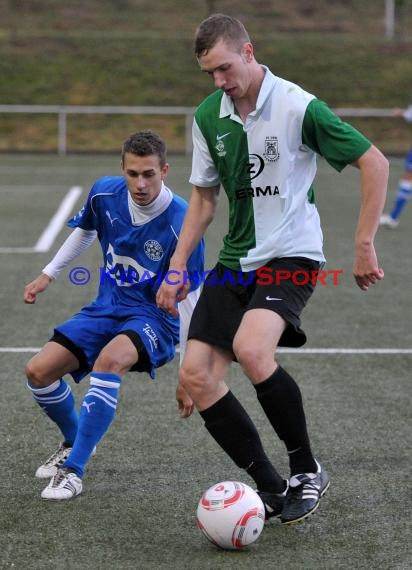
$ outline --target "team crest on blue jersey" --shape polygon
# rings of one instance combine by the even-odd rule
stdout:
[[[144,250],[147,257],[153,261],[159,261],[163,258],[164,253],[163,249],[161,245],[158,241],[152,239],[147,241],[146,241],[144,245]]]
[[[278,160],[280,155],[279,156],[278,138],[273,136],[269,137],[266,137],[265,144],[265,151],[263,155],[266,160],[270,162],[274,162]]]

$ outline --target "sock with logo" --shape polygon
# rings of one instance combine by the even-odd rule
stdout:
[[[90,380],[90,387],[83,400],[79,417],[79,423],[77,435],[71,452],[63,466],[72,469],[80,478],[83,477],[85,467],[95,447],[106,432],[115,417],[119,387],[122,379],[117,375],[112,373],[100,373],[92,372]]]
[[[282,368],[278,366],[274,373],[266,380],[255,386],[258,399],[265,413],[280,439],[284,441],[289,457],[289,462],[292,475],[307,472],[311,473],[317,471],[317,465],[311,451],[301,393],[299,387],[291,376]]]
[[[59,428],[63,435],[65,445],[71,446],[75,439],[78,427],[78,416],[75,407],[75,400],[70,387],[63,379],[59,379],[50,385],[42,388],[36,388],[27,383],[27,387],[31,392],[35,400],[47,415]]]
[[[206,410],[199,412],[205,423],[205,427],[220,446],[231,458],[239,468],[245,469],[255,482],[260,491],[279,493],[284,490],[285,484],[283,479],[271,464],[264,450],[257,430],[249,416],[243,407],[230,390],[227,394]]]
[[[398,190],[393,208],[390,214],[391,218],[398,221],[402,211],[408,202],[411,198],[412,194],[412,181],[404,179],[402,179],[399,184]]]

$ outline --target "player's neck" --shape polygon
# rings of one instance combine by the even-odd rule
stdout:
[[[163,184],[161,190],[158,196],[149,204],[143,206],[136,204],[131,198],[129,193],[128,197],[129,209],[132,219],[133,225],[140,225],[148,222],[162,213],[169,205],[173,196],[171,191]]]
[[[234,101],[234,104],[237,111],[243,122],[245,122],[248,115],[256,109],[256,106],[261,87],[265,76],[265,71],[256,61],[256,66],[252,74],[250,85],[244,96]]]

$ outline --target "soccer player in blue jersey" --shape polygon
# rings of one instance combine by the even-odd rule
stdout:
[[[399,181],[397,192],[391,211],[387,214],[383,214],[380,219],[380,225],[393,229],[397,228],[399,224],[401,214],[405,207],[412,197],[412,146],[407,153],[405,159],[405,167],[402,177]],[[412,123],[412,102],[406,109],[394,109],[394,117],[403,118],[406,122]]]
[[[191,293],[179,304],[180,320],[156,306],[156,292],[168,269],[170,258],[174,251],[187,207],[186,201],[174,194],[164,183],[168,170],[165,142],[152,131],[142,131],[130,136],[123,144],[121,163],[122,176],[107,176],[96,181],[83,208],[68,223],[74,230],[39,276],[24,288],[24,302],[34,304],[38,294],[46,290],[49,285],[71,261],[98,239],[102,248],[103,264],[97,297],[67,321],[55,327],[53,336],[26,365],[27,385],[35,400],[62,432],[63,442],[52,456],[37,469],[36,477],[52,479],[40,495],[45,499],[63,500],[74,497],[82,492],[82,480],[86,465],[94,450],[114,419],[122,376],[129,371],[146,372],[154,379],[155,369],[170,361],[175,356],[175,346],[178,342],[184,350],[189,320],[198,296],[199,279],[190,283]],[[90,373],[90,387],[84,398],[78,415],[70,386],[62,377],[69,373],[77,383]],[[203,272],[204,246],[202,241],[191,256],[188,267],[195,274]]]
[[[313,281],[304,278],[318,271],[324,261],[321,226],[314,198],[313,182],[316,174],[316,154],[322,155],[339,172],[349,163],[360,169],[361,205],[355,239],[354,277],[358,286],[365,291],[383,277],[374,248],[374,240],[385,199],[388,175],[388,162],[378,149],[356,130],[333,114],[326,104],[296,85],[272,74],[270,70],[256,61],[249,36],[242,23],[229,16],[215,13],[201,23],[195,36],[195,52],[201,70],[211,77],[217,90],[204,100],[197,109],[193,126],[192,196],[170,269],[183,272],[190,255],[214,217],[221,184],[229,199],[229,222],[215,273],[224,277],[218,285],[204,287],[190,323],[187,351],[181,368],[177,395],[181,416],[188,417],[195,405],[211,435],[236,464],[252,477],[266,507],[266,518],[280,516],[282,524],[292,524],[304,519],[316,510],[329,484],[329,476],[312,452],[300,390],[296,382],[276,361],[277,345],[300,347],[307,341],[300,325],[300,314],[314,290]],[[278,437],[284,442],[289,457],[290,477],[283,478],[268,459],[255,426],[244,408],[229,389],[225,381],[226,372],[235,358],[255,387],[258,400]],[[175,311],[175,301],[186,293],[185,287],[164,282],[158,292],[158,305],[169,311]],[[297,272],[303,276],[301,284],[289,276]],[[273,279],[259,279],[259,273],[263,270]]]

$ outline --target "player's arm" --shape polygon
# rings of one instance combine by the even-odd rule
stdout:
[[[92,244],[96,238],[97,234],[96,230],[85,230],[81,228],[76,228],[65,241],[49,264],[44,268],[39,276],[27,285],[24,290],[24,302],[28,304],[32,304],[36,302],[37,295],[46,290],[49,285],[53,280],[57,279],[62,270]]]
[[[190,287],[187,281],[184,277],[184,272],[187,271],[187,262],[190,256],[202,238],[207,228],[211,222],[214,216],[218,200],[219,190],[219,186],[203,188],[194,186],[186,215],[179,236],[175,252],[171,258],[169,267],[169,271],[173,271],[174,278],[172,283],[166,278],[162,283],[157,293],[156,301],[159,307],[176,317],[178,316],[177,302],[181,301],[186,297]],[[183,277],[180,280],[174,277],[179,274]]]
[[[182,274],[186,269],[188,259],[214,217],[220,189],[220,181],[216,166],[210,154],[206,140],[195,117],[192,127],[193,153],[192,158],[192,167],[190,182],[193,186],[190,202],[180,234],[175,252],[171,259],[169,269]],[[173,315],[177,316],[176,302],[184,299],[189,289],[189,285],[169,285],[164,280],[157,294],[157,305]],[[180,281],[184,283],[188,280],[182,279]]]
[[[24,291],[23,299],[26,304],[33,304],[36,302],[37,294],[38,294],[46,290],[52,280],[49,276],[42,272],[37,278],[25,286]]]
[[[361,289],[365,291],[372,285],[384,277],[383,269],[379,267],[374,246],[374,238],[379,225],[379,219],[385,203],[389,170],[389,162],[375,146],[371,146],[354,164],[360,171],[361,203],[358,222],[355,235],[355,258],[353,272],[356,282]]]
[[[325,158],[339,172],[349,164],[359,168],[361,173],[361,207],[355,237],[355,258],[353,271],[356,282],[361,289],[365,291],[378,280],[383,278],[383,270],[379,268],[374,247],[374,239],[379,223],[379,219],[383,209],[386,195],[389,169],[389,163],[382,153],[356,129],[336,116],[324,102],[315,99],[309,105],[305,114],[302,131],[302,141],[310,148]]]
[[[184,300],[179,303],[178,307],[180,319],[180,366],[182,365],[183,359],[185,353],[189,326],[193,311],[200,295],[200,286],[198,288],[190,292]],[[179,382],[176,389],[176,401],[177,399],[179,413],[182,418],[186,418],[193,414],[194,408],[194,402]]]

